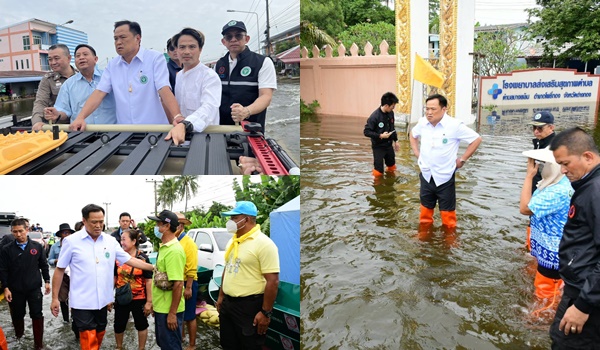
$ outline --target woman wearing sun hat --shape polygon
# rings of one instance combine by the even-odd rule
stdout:
[[[534,283],[536,296],[543,304],[542,308],[534,311],[532,315],[537,316],[543,311],[551,309],[560,298],[563,284],[559,274],[558,247],[567,218],[570,201],[573,191],[569,179],[562,174],[560,165],[556,163],[552,152],[548,148],[532,150],[522,152],[525,156],[529,157],[526,176],[524,181],[520,199],[520,214],[531,216],[531,254],[536,258],[538,265]],[[532,193],[532,180],[539,170],[543,178],[537,184],[537,189]]]

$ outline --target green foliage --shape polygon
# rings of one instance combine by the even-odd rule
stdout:
[[[374,23],[384,22],[394,26],[395,22],[395,14],[393,10],[381,4],[380,0],[344,0],[342,3],[343,14],[346,25],[351,26],[363,23]]]
[[[177,195],[177,199],[180,200],[185,199],[185,207],[184,211],[187,212],[187,203],[189,199],[196,194],[198,189],[198,185],[197,181],[199,176],[191,175],[183,175],[181,176],[175,176],[175,186],[178,190]]]
[[[300,194],[300,176],[291,176],[273,177],[265,175],[260,175],[261,181],[257,183],[250,181],[250,175],[245,175],[242,179],[242,184],[238,183],[236,178],[233,182],[233,188],[235,192],[236,201],[251,201],[256,205],[258,210],[257,223],[261,225],[261,229],[265,234],[269,235],[270,222],[269,215],[272,211],[296,197]]]
[[[296,46],[297,46],[296,42],[295,42],[291,40],[287,40],[289,41],[285,41],[278,43],[277,44],[275,52],[275,54],[278,54],[283,52]]]
[[[316,115],[316,108],[320,107],[320,106],[317,100],[313,100],[308,106],[301,98],[300,103],[300,112],[301,122],[306,121],[312,120]]]
[[[559,62],[563,62],[570,58],[578,58],[585,62],[596,59],[600,59],[600,16],[600,3],[595,0],[579,0],[575,1],[553,0],[537,0],[536,4],[542,7],[528,9],[529,16],[539,18],[535,23],[531,21],[529,29],[534,36],[540,36],[545,39],[542,43],[544,50],[544,58],[548,60],[556,58]]]
[[[309,56],[313,57],[312,56],[312,48],[315,46],[321,48],[326,45],[329,45],[333,48],[337,46],[335,40],[324,31],[319,28],[314,24],[310,22],[304,20],[300,22],[300,47],[306,47],[309,51]],[[324,52],[321,53],[324,55]]]
[[[512,29],[500,29],[493,32],[481,32],[477,34],[474,45],[474,52],[480,54],[474,65],[474,72],[484,76],[506,73],[523,66],[518,65],[517,59],[522,56],[523,44],[527,39],[527,35],[525,32]]]
[[[177,201],[178,197],[178,190],[175,178],[167,178],[163,176],[163,180],[158,189],[158,202],[165,208],[169,208],[169,210],[172,210],[173,204]]]
[[[191,224],[185,228],[188,230],[195,228],[224,228],[226,222],[228,220],[220,216],[220,212],[217,217],[212,213],[208,213],[202,216],[195,213],[185,216],[191,221]]]
[[[312,25],[310,26],[301,26],[301,41],[303,45],[310,49],[313,45],[322,46],[314,42],[311,45],[305,40],[314,33],[305,33],[305,31],[311,31],[315,28],[329,35],[334,37],[343,31],[345,26],[341,4],[342,0],[300,0],[300,15],[301,21]],[[302,36],[306,36],[303,41]]]
[[[396,52],[395,35],[395,26],[392,24],[380,22],[381,23],[361,23],[348,28],[348,29],[340,34],[339,38],[346,48],[348,53],[351,46],[354,42],[360,49],[359,54],[364,56],[364,47],[368,41],[374,46],[373,54],[380,54],[379,46],[382,40],[386,40],[389,46],[388,53],[394,56]]]

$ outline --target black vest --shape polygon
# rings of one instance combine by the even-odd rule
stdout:
[[[232,72],[229,72],[229,53],[227,54],[218,61],[215,69],[222,82],[222,89],[221,104],[219,109],[221,125],[235,125],[231,117],[231,110],[230,106],[234,103],[238,103],[244,106],[252,104],[259,97],[258,80],[259,72],[263,65],[265,56],[251,52],[247,46],[244,51],[237,56],[237,63]],[[261,124],[263,134],[265,129],[266,109],[260,113],[251,116],[246,120]]]

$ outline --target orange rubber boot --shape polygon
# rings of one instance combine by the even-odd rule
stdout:
[[[383,176],[383,173],[382,173],[375,169],[374,168],[372,172],[373,176],[377,177],[382,176]]]
[[[453,211],[440,211],[441,216],[442,220],[442,224],[448,228],[455,228],[456,226],[457,219],[456,218],[456,213],[453,209]]]
[[[527,226],[527,230],[526,243],[527,251],[530,252],[531,252],[530,236],[531,236],[531,227],[529,226]]]
[[[432,209],[427,208],[422,205],[420,207],[420,212],[419,223],[422,224],[432,224],[433,222],[433,215],[434,211],[433,207]]]
[[[561,279],[554,279],[546,277],[537,272],[534,282],[535,290],[535,295],[539,300],[537,304],[539,308],[532,312],[532,316],[541,316],[543,311],[550,310],[554,310],[561,298],[562,290],[564,284]]]
[[[100,348],[106,331],[100,331],[102,332],[97,332],[96,335],[98,346],[98,348]]]
[[[8,347],[6,337],[1,327],[0,330],[0,350],[8,350]]]
[[[98,340],[95,328],[94,330],[90,330],[80,331],[80,342],[81,350],[98,350],[99,348]]]
[[[386,172],[395,172],[397,168],[396,165],[392,165],[394,166],[389,166],[386,168]]]

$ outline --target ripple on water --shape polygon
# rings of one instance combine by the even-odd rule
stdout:
[[[518,212],[519,195],[525,172],[526,158],[520,154],[531,146],[530,135],[485,135],[481,148],[457,174],[457,209],[459,226],[453,235],[439,227],[439,213],[435,214],[436,225],[429,231],[418,234],[419,196],[418,166],[409,149],[408,140],[401,138],[401,151],[396,154],[398,169],[395,176],[387,175],[375,182],[371,176],[372,158],[369,140],[361,135],[365,120],[333,117],[301,124],[302,180],[302,254],[301,258],[302,290],[302,341],[304,349],[546,349],[549,345],[546,327],[526,328],[525,311],[531,303],[533,278],[526,270],[529,259],[523,248],[527,219]]]

